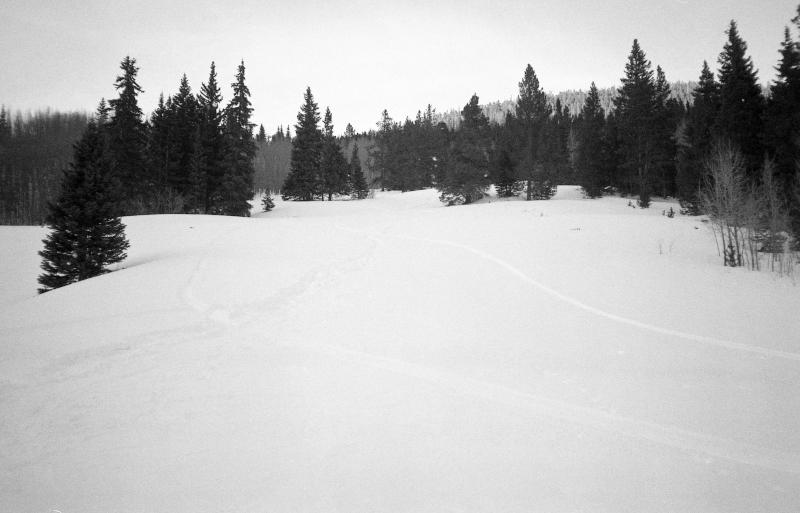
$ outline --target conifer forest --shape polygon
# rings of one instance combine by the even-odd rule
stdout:
[[[396,119],[384,109],[372,130],[357,134],[345,120],[336,122],[329,106],[323,113],[307,87],[295,124],[268,129],[254,126],[244,61],[236,68],[229,92],[212,61],[207,80],[194,89],[183,74],[173,95],[162,94],[155,109],[147,116],[138,101],[140,70],[133,56],[123,58],[115,82],[117,98],[101,99],[94,113],[47,111],[23,114],[4,106],[0,110],[0,222],[7,224],[43,224],[68,174],[74,147],[91,120],[106,140],[116,214],[189,213],[247,216],[254,193],[266,190],[290,200],[326,200],[367,197],[369,189],[409,191],[435,187],[445,205],[468,204],[482,197],[492,184],[500,196],[548,200],[558,184],[579,184],[589,199],[609,194],[629,195],[638,207],[647,208],[652,197],[678,198],[685,213],[700,214],[717,208],[706,187],[712,182],[710,161],[725,147],[735,161],[748,200],[763,206],[773,197],[772,228],[796,242],[800,231],[800,70],[800,14],[788,25],[778,46],[777,77],[765,84],[757,75],[735,21],[731,21],[717,63],[699,62],[696,82],[670,82],[667,71],[649,60],[645,49],[634,38],[617,87],[601,88],[591,82],[585,91],[545,92],[546,77],[539,77],[531,63],[521,72],[516,100],[481,102],[477,92],[458,110],[439,112],[428,104],[412,118]]]

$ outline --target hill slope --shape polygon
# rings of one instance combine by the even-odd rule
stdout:
[[[582,200],[565,188],[550,202],[494,201],[454,209],[441,207],[434,192],[388,193],[360,202],[280,203],[273,212],[246,219],[194,216],[148,216],[125,218],[132,246],[122,270],[39,296],[34,295],[41,228],[3,228],[0,330],[0,510],[24,512],[337,511],[786,511],[800,508],[800,294],[788,279],[721,267],[709,229],[698,218],[661,217],[662,203],[649,210],[630,209],[622,199]]]

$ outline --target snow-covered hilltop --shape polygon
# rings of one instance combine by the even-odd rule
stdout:
[[[800,506],[800,289],[788,278],[721,266],[710,229],[698,218],[661,216],[672,204],[655,202],[648,211],[628,207],[626,198],[581,199],[573,189],[562,187],[553,201],[487,201],[466,207],[442,208],[435,191],[378,194],[376,200],[277,204],[275,211],[248,219],[205,216],[144,216],[123,218],[131,248],[121,270],[36,296],[42,229],[0,226],[0,511],[83,513],[103,512],[336,511],[503,511],[795,511]]]

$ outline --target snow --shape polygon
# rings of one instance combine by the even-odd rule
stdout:
[[[247,219],[204,216],[141,216],[124,218],[132,249],[118,271],[39,296],[35,293],[43,228],[0,226],[0,511],[43,512],[396,511],[400,512],[483,511],[797,511],[800,504],[800,290],[790,278],[722,267],[710,230],[700,218],[661,216],[673,203],[657,202],[648,210],[629,208],[625,198],[582,199],[575,188],[563,187],[552,201],[499,201],[493,197],[471,206],[442,208],[435,191],[378,193],[375,200],[302,203],[276,201],[274,211]]]

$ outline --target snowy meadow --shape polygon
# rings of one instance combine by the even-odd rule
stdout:
[[[444,208],[433,190],[381,193],[366,201],[284,202],[251,218],[175,215],[123,217],[131,247],[127,259],[111,273],[39,295],[35,294],[43,227],[0,227],[0,511],[33,512],[404,511],[797,511],[800,503],[800,290],[791,278],[723,266],[704,218],[661,215],[676,204],[655,201],[649,210],[630,208],[622,197],[583,200],[577,189],[561,186],[553,201],[531,202],[487,198],[468,207]]]

